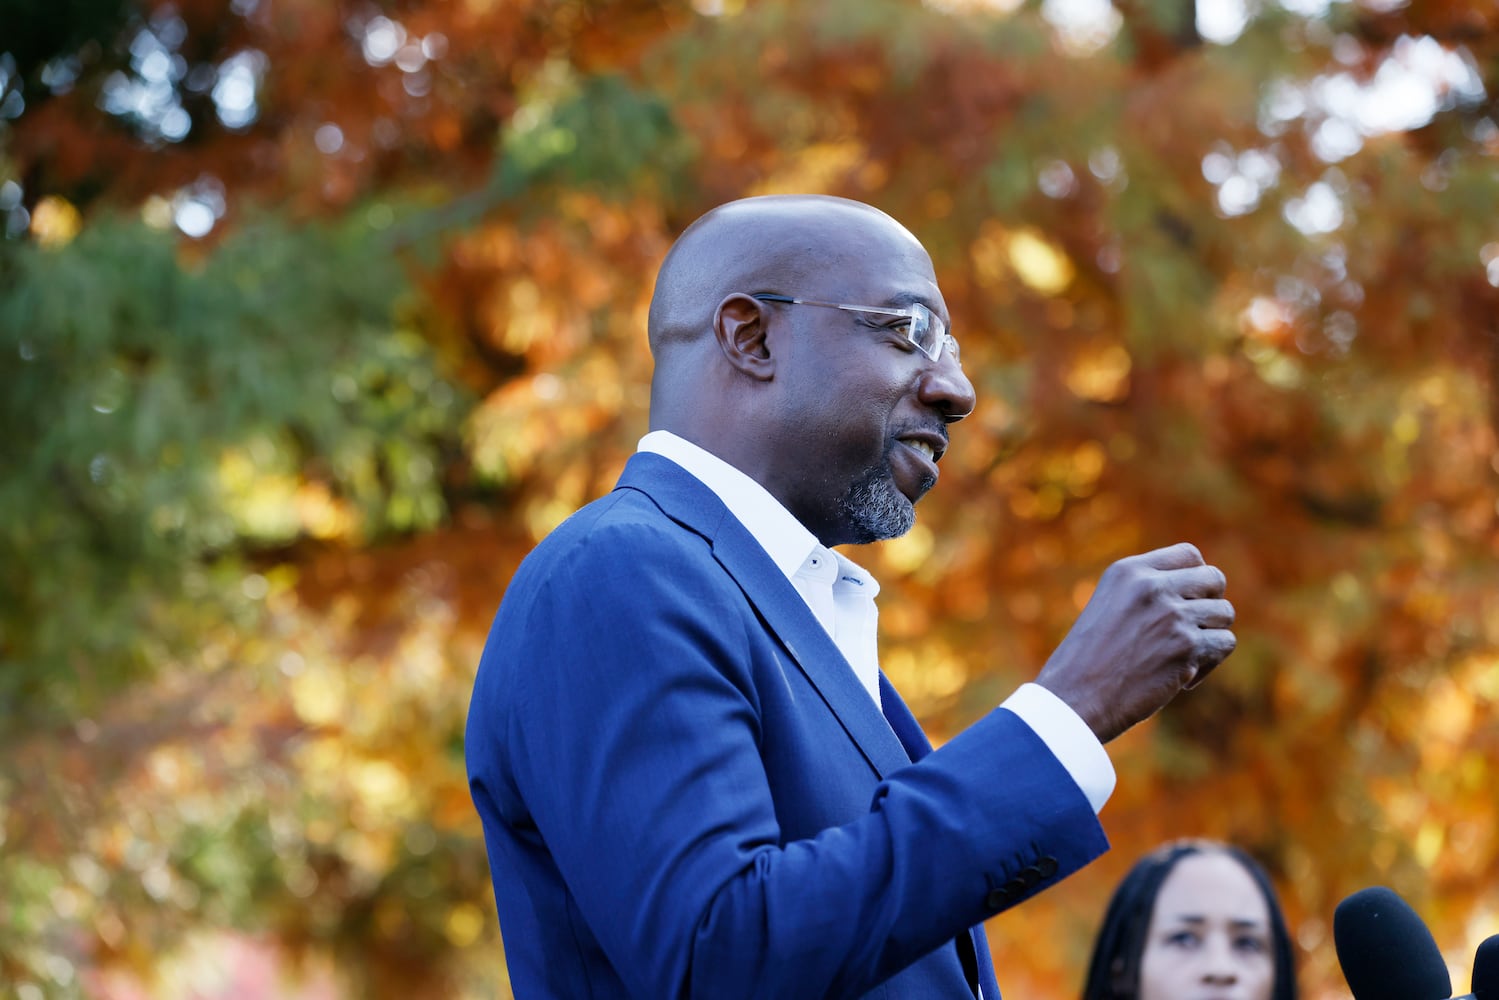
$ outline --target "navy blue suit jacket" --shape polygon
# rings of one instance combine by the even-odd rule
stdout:
[[[615,491],[569,518],[526,558],[507,589],[483,655],[470,708],[466,752],[473,796],[482,819],[511,982],[517,997],[971,998],[976,977],[987,1000],[999,1000],[981,922],[1088,863],[1108,846],[1085,796],[1035,733],[1008,710],[996,709],[935,752],[883,677],[884,718],[826,632],[766,553],[709,489],[666,458],[645,453],[632,457]]]

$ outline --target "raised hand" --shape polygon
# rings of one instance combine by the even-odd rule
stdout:
[[[1035,679],[1071,706],[1101,741],[1107,742],[1152,715],[1184,689],[1196,686],[1235,649],[1234,608],[1224,597],[1226,580],[1220,569],[1206,564],[1197,548],[1187,542],[1115,561],[1104,573],[1082,614]]]

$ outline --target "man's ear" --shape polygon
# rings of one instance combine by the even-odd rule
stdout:
[[[731,365],[737,370],[757,380],[768,381],[774,376],[775,361],[770,352],[767,327],[768,312],[761,302],[746,294],[734,293],[725,298],[716,309],[713,321],[714,334],[721,350]]]

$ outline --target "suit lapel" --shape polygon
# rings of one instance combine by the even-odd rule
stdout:
[[[881,671],[879,675],[882,708],[890,727],[899,739],[910,759],[915,762],[930,753],[932,749],[930,742],[907,706]]]
[[[766,623],[880,778],[911,762],[902,738],[898,740],[839,650],[791,584],[749,532],[705,485],[667,458],[646,452],[630,458],[618,486],[643,491],[673,520],[708,539],[716,559],[733,578]]]

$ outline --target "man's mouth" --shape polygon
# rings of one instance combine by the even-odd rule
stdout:
[[[925,456],[928,460],[935,461],[935,450],[928,442],[908,439],[902,439],[904,443]]]
[[[910,430],[897,435],[897,440],[918,453],[929,462],[935,464],[942,458],[947,446],[947,436],[942,430],[922,428]]]

